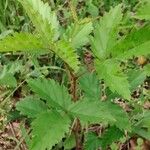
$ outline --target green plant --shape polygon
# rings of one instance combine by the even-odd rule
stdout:
[[[51,10],[50,6],[40,0],[18,0],[23,6],[30,18],[35,28],[34,33],[15,33],[6,37],[0,41],[0,52],[23,52],[32,55],[40,55],[53,53],[64,62],[63,68],[68,76],[68,81],[71,87],[69,92],[69,84],[64,85],[52,79],[47,79],[44,77],[32,78],[29,76],[26,81],[30,89],[34,94],[30,94],[19,101],[16,105],[17,110],[19,110],[21,114],[31,119],[31,127],[32,131],[30,135],[31,140],[28,144],[29,150],[42,150],[56,148],[62,148],[59,144],[64,142],[67,147],[76,147],[76,149],[85,148],[85,149],[94,150],[100,147],[105,149],[114,142],[118,141],[120,138],[125,137],[127,141],[132,136],[137,135],[150,140],[150,124],[149,119],[150,113],[137,106],[135,110],[128,113],[116,103],[115,98],[125,99],[125,104],[133,106],[138,105],[131,96],[131,92],[136,89],[138,85],[142,84],[145,79],[149,74],[149,65],[147,65],[140,70],[140,66],[137,66],[137,70],[134,70],[129,67],[127,60],[134,57],[147,56],[150,54],[150,28],[147,22],[142,26],[138,28],[134,27],[127,35],[121,35],[121,22],[123,18],[122,5],[118,5],[107,12],[104,15],[100,20],[92,22],[92,20],[87,18],[79,20],[71,4],[71,9],[74,17],[74,21],[65,31],[57,19],[56,12]],[[90,72],[86,71],[82,58],[79,59],[79,53],[83,47],[88,44],[90,45],[94,58],[94,67],[96,71]],[[90,127],[97,125],[103,125],[105,132],[101,134],[90,131]],[[76,143],[66,144],[66,141],[76,141]],[[135,74],[135,71],[140,72],[140,74]],[[61,33],[61,28],[65,32]],[[11,78],[13,78],[13,73],[11,73]],[[105,88],[101,87],[105,85]],[[84,141],[82,140],[84,136]]]

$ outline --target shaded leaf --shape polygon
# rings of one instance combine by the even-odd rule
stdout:
[[[41,113],[47,110],[48,109],[45,103],[37,98],[31,97],[27,97],[19,101],[16,105],[16,109],[20,111],[21,113],[22,114],[27,116],[31,118],[34,118]]]

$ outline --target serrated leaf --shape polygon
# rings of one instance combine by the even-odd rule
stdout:
[[[70,106],[70,113],[75,117],[80,118],[81,121],[86,122],[98,123],[102,122],[103,123],[114,122],[116,121],[114,117],[113,117],[111,113],[107,108],[107,104],[103,103],[101,103],[98,101],[92,101],[85,99],[83,100],[81,100]]]
[[[78,59],[78,56],[75,51],[71,45],[71,43],[63,39],[55,43],[54,48],[54,52],[61,58],[62,58],[63,61],[67,63],[70,67],[70,68],[76,72],[79,70],[79,65],[80,63]]]
[[[68,42],[61,40],[59,41],[55,44],[54,45],[53,40],[57,40],[59,35],[58,30],[59,32],[59,24],[57,20],[57,16],[56,16],[55,12],[52,12],[50,7],[47,2],[45,4],[40,0],[19,0],[27,12],[32,21],[36,28],[42,38],[44,43],[54,52],[68,64],[73,70],[77,71],[78,69],[78,65],[79,63],[77,59],[77,55],[76,55],[74,50],[71,47]]]
[[[87,134],[86,132],[85,139],[84,149],[87,150],[97,150],[101,145],[101,140],[96,134],[92,132],[88,132]]]
[[[85,93],[85,96],[89,98],[87,99],[94,100],[99,100],[101,96],[100,82],[99,81],[97,78],[96,74],[94,73],[87,73],[85,74],[79,79],[80,87]]]
[[[69,105],[71,104],[71,97],[68,92],[66,87],[62,86],[64,85],[58,85],[60,84],[54,81],[55,80],[41,79],[32,79],[28,80],[29,87],[30,87],[32,91],[39,95],[42,99],[46,100],[47,104],[51,107],[57,107],[62,109],[66,109],[67,110]]]
[[[59,33],[59,24],[57,20],[57,17],[55,13],[56,12],[52,12],[50,6],[49,7],[48,3],[44,3],[43,1],[39,0],[18,0],[22,5],[26,11],[28,15],[33,23],[36,29],[39,33],[42,38],[47,42],[49,42],[58,39]]]
[[[128,72],[128,78],[130,86],[130,90],[132,91],[136,89],[137,87],[143,83],[146,78],[146,72],[141,70],[132,70]]]
[[[130,89],[129,91],[130,86],[128,82],[127,77],[121,70],[117,62],[111,59],[109,59],[101,63],[99,60],[96,60],[95,63],[96,70],[98,74],[100,79],[104,79],[104,80],[106,84],[110,89],[112,92],[116,92],[124,98],[129,100],[131,96],[130,95]]]
[[[145,27],[133,31],[122,40],[116,44],[116,45],[113,49],[112,54],[118,59],[126,59],[134,57],[132,56],[137,56],[146,55],[150,54],[150,50],[149,52],[150,46],[150,30],[149,26],[145,26]]]
[[[71,105],[69,111],[73,116],[78,118],[82,121],[86,123],[90,122],[91,123],[109,123],[112,125],[116,125],[119,129],[123,130],[125,129],[129,131],[131,130],[131,125],[129,121],[129,119],[125,111],[119,106],[110,102],[109,102],[91,101],[87,99],[86,99],[78,101],[74,104]]]
[[[88,37],[91,32],[93,28],[92,26],[92,22],[84,22],[86,23],[81,23],[75,24],[75,23],[68,27],[68,28],[64,36],[67,39],[71,42],[74,48],[79,48],[83,46],[89,42],[89,38]]]
[[[16,109],[21,112],[21,114],[25,115],[31,118],[34,118],[41,113],[47,110],[47,107],[45,103],[37,98],[31,97],[27,97],[19,101],[16,105]]]
[[[120,22],[122,18],[121,5],[119,5],[114,8],[111,9],[108,13],[104,14],[103,18],[102,18],[98,24],[96,24],[94,31],[94,37],[91,37],[91,42],[92,50],[94,54],[94,55],[100,59],[102,59],[110,55],[111,48],[116,44],[118,31],[117,30],[118,25]]]
[[[137,9],[136,14],[134,17],[141,20],[145,19],[146,20],[150,20],[150,1],[148,0],[143,0],[141,6]]]
[[[69,130],[70,124],[70,119],[66,116],[62,116],[58,113],[56,112],[52,112],[53,111],[49,112],[45,112],[41,114],[33,121],[32,126],[33,131],[32,132],[32,136],[33,136],[31,145],[30,150],[41,150],[50,149],[56,144],[61,141],[61,140]]]
[[[16,51],[31,52],[42,51],[40,50],[44,49],[44,46],[41,40],[36,36],[29,33],[14,33],[11,37],[10,35],[5,38],[1,40],[0,41],[0,51],[3,52],[7,52],[11,51],[16,52]],[[46,49],[45,50],[46,52]]]
[[[108,145],[110,145],[114,142],[115,142],[121,138],[121,136],[122,138],[124,134],[121,130],[114,126],[110,126],[112,127],[108,128],[108,130],[104,132],[104,133],[101,137],[101,141],[100,139],[101,143],[101,147],[104,149],[106,149]]]

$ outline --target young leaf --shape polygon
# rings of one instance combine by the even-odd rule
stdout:
[[[117,30],[118,25],[120,22],[122,18],[121,5],[119,5],[117,6],[109,11],[109,12],[105,14],[98,24],[96,24],[94,31],[94,37],[91,37],[91,40],[92,50],[95,56],[99,58],[99,59],[104,58],[109,55],[109,53],[111,49],[116,43],[118,31]]]
[[[38,31],[44,42],[47,42],[45,43],[55,40],[57,40],[59,36],[59,24],[57,20],[57,16],[56,16],[55,12],[52,12],[50,6],[49,7],[48,3],[43,3],[43,1],[41,0],[18,0],[22,5],[26,11],[28,15],[33,23],[37,31]]]
[[[101,79],[105,79],[104,80],[107,86],[109,86],[109,87],[112,92],[116,92],[124,98],[129,100],[131,96],[130,97],[130,92],[129,88],[130,88],[127,78],[127,76],[123,73],[119,67],[119,66],[114,60],[110,59],[107,60],[103,62],[102,63],[98,60],[95,61],[96,70],[98,74]]]
[[[84,22],[86,23],[71,24],[73,25],[69,26],[64,36],[65,38],[71,42],[74,48],[81,48],[79,47],[83,46],[89,42],[89,38],[88,37],[92,30],[93,29],[92,24],[91,22]]]
[[[30,150],[41,150],[50,149],[56,144],[61,141],[61,140],[69,130],[70,124],[70,119],[66,116],[62,116],[58,113],[56,112],[52,112],[46,112],[42,113],[33,121],[32,126],[32,130],[33,128],[32,134],[33,136],[31,145]]]
[[[5,38],[1,40],[0,41],[0,52],[6,52],[13,51],[13,52],[17,51],[30,52],[35,52],[33,51],[37,52],[40,51],[44,49],[45,49],[46,52],[46,50],[40,38],[35,35],[33,35],[29,33],[14,33],[11,37],[10,35]]]
[[[29,87],[30,87],[32,91],[39,95],[42,99],[46,100],[47,104],[51,107],[57,107],[62,109],[66,109],[67,110],[69,105],[71,104],[71,97],[68,92],[66,87],[63,86],[58,83],[53,80],[43,79],[31,79],[29,80],[28,81]]]
[[[96,74],[94,73],[87,73],[83,75],[79,80],[80,85],[81,89],[85,92],[85,96],[89,98],[87,99],[95,100],[99,100],[101,96],[100,84],[98,79],[97,78]]]
[[[16,109],[20,111],[22,113],[20,114],[26,115],[31,118],[34,118],[41,113],[47,110],[47,107],[45,103],[40,100],[36,98],[32,97],[28,97],[24,98],[25,99],[19,101],[16,105]]]

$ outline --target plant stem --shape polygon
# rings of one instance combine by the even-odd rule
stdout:
[[[81,127],[79,119],[76,119],[75,122],[75,124],[73,128],[73,131],[75,135],[76,141],[76,150],[81,150],[81,140],[80,133],[79,133],[81,129]],[[70,71],[71,79],[71,93],[73,97],[73,101],[76,102],[78,100],[77,91],[77,80],[78,78],[71,72]]]

